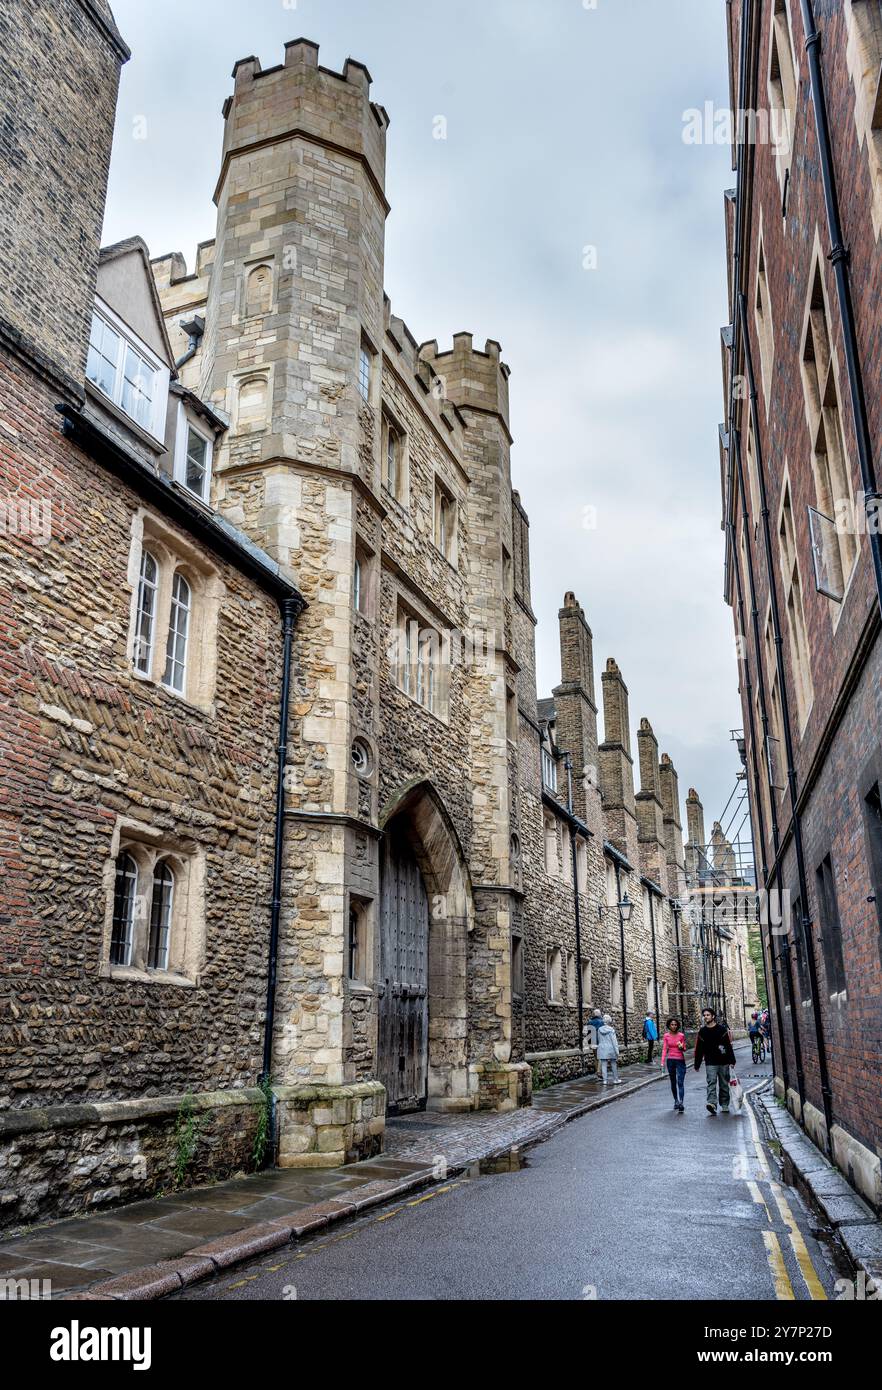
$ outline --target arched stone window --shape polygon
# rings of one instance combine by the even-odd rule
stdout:
[[[167,644],[166,666],[163,684],[180,693],[186,692],[187,662],[192,595],[191,587],[180,569],[175,573],[172,586],[171,607]]]
[[[162,860],[154,868],[148,948],[148,967],[152,969],[167,970],[169,958],[169,944],[171,928],[175,881],[173,872],[167,860]]]
[[[136,862],[129,853],[122,853],[118,859],[115,876],[110,960],[112,964],[127,966],[131,963],[134,923],[134,909],[137,891],[138,873]]]
[[[264,263],[253,268],[248,272],[246,280],[245,309],[246,316],[262,315],[268,313],[272,303],[273,275],[271,267]]]
[[[265,376],[249,376],[239,381],[236,414],[237,431],[241,433],[262,430],[266,425],[268,394],[268,383]]]
[[[154,640],[159,570],[157,562],[153,555],[145,549],[142,553],[139,581],[135,637],[133,651],[133,658],[136,670],[143,673],[150,673]]]

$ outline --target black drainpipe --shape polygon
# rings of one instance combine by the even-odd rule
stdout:
[[[620,938],[621,973],[622,977],[621,986],[621,993],[623,1024],[623,1045],[628,1046],[628,1022],[626,976],[625,935],[625,925],[621,905],[622,901],[621,880],[621,868],[617,861],[614,861],[617,893],[617,909],[619,918]]]
[[[285,812],[285,785],[291,678],[291,661],[294,629],[303,605],[301,600],[286,597],[281,604],[283,627],[283,665],[281,690],[278,746],[273,876],[263,1059],[261,1082],[266,1086],[271,1076],[281,901]],[[274,1124],[270,1125],[270,1132],[274,1133]]]
[[[672,903],[672,911],[674,919],[675,942],[677,959],[678,985],[678,1000],[677,1013],[685,1016],[686,1002],[684,994],[681,952],[680,923],[681,919],[681,907],[678,901]],[[680,1021],[685,1022],[685,1017]]]
[[[800,898],[800,928],[809,970],[815,1038],[823,1106],[829,1142],[833,1121],[832,1098],[826,1052],[810,914],[801,817],[799,811],[794,748],[789,700],[783,654],[783,640],[773,558],[770,518],[763,455],[759,432],[758,401],[747,321],[746,296],[740,292],[738,299],[754,436],[757,475],[760,489],[761,509],[777,669],[787,764],[787,775]],[[797,1071],[801,1088],[800,1101],[804,1103],[804,1078],[800,1052],[797,1051]],[[782,869],[779,865],[777,882],[782,883]],[[787,967],[790,972],[790,953],[787,945]],[[795,1047],[798,1029],[793,1024]],[[797,1010],[793,1007],[791,1013],[794,1019]]]
[[[661,1037],[660,1024],[659,993],[656,946],[655,897],[651,889],[647,889],[650,906],[651,933],[653,965],[653,976],[655,1007],[655,1019],[657,1031]]]
[[[181,323],[181,327],[188,333],[188,349],[175,363],[175,367],[178,371],[194,357],[198,349],[205,330],[205,322],[203,318],[197,315],[193,319]]]
[[[578,861],[576,845],[576,832],[571,822],[569,829],[571,846],[572,871],[574,890],[574,911],[577,965],[577,1002],[579,1047],[580,1053],[584,1053],[584,1006],[582,976],[581,919],[578,877]],[[567,776],[568,798],[568,809],[570,817],[574,817],[572,771],[572,759],[570,753],[565,753],[564,758]]]
[[[882,611],[882,538],[878,531],[877,512],[882,497],[877,486],[867,414],[866,399],[849,275],[850,254],[844,244],[821,57],[821,37],[816,27],[812,0],[802,0],[802,12],[809,65],[823,187],[831,246],[829,259],[834,267],[859,461],[878,601]]]

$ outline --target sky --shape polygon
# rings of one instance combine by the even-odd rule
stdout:
[[[223,106],[235,60],[255,53],[265,68],[282,62],[284,41],[303,36],[320,43],[320,63],[339,71],[348,55],[365,63],[373,78],[372,97],[389,111],[386,291],[418,342],[437,338],[443,350],[459,330],[499,340],[511,371],[512,474],[531,521],[532,575],[540,696],[559,682],[557,616],[565,591],[574,590],[592,627],[598,678],[608,656],[615,656],[629,688],[632,729],[645,715],[678,768],[682,795],[697,786],[710,823],[723,809],[741,767],[729,732],[742,724],[731,614],[724,604],[718,430],[723,413],[719,329],[727,317],[722,192],[734,183],[728,146],[684,142],[685,112],[728,104],[724,0],[445,0],[112,0],[115,18],[134,55],[123,70],[104,241],[141,234],[154,256],[180,250],[192,269],[196,244],[214,236],[213,190],[219,169]]]

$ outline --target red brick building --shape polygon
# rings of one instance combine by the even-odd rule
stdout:
[[[877,1209],[882,1201],[882,1108],[879,1079],[882,1050],[882,717],[882,578],[876,482],[882,448],[882,295],[882,6],[875,0],[734,0],[728,10],[736,188],[725,195],[731,324],[723,330],[726,419],[720,435],[726,545],[725,592],[737,630],[758,880],[769,893],[763,942],[775,1030],[775,1086],[811,1136]]]

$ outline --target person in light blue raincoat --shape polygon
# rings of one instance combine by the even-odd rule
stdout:
[[[648,1047],[647,1056],[647,1063],[651,1062],[653,1058],[654,1046],[658,1039],[658,1032],[656,1024],[651,1014],[647,1012],[643,1025],[642,1036]]]

